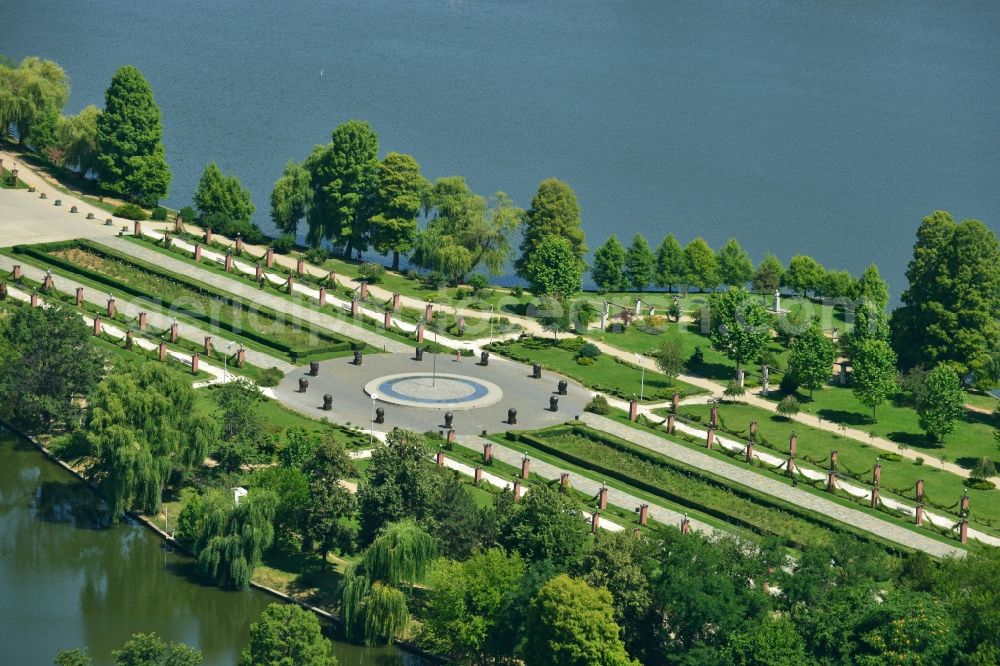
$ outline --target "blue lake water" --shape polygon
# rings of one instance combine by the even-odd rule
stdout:
[[[189,203],[201,169],[211,159],[238,175],[255,196],[258,223],[269,229],[268,196],[286,158],[301,159],[340,122],[355,117],[369,120],[380,134],[382,149],[413,153],[431,178],[460,173],[481,193],[505,190],[526,208],[539,180],[554,176],[570,182],[580,199],[591,248],[613,232],[626,239],[641,230],[654,245],[669,231],[685,242],[701,234],[716,248],[735,235],[758,261],[769,250],[786,261],[793,253],[811,253],[827,266],[860,272],[870,261],[878,263],[897,297],[919,219],[937,207],[999,227],[1000,200],[1000,2],[936,2],[928,0],[849,2],[790,1],[636,2],[412,0],[408,2],[303,0],[287,3],[225,0],[140,3],[123,0],[6,0],[0,10],[0,50],[16,58],[33,53],[59,61],[73,77],[72,111],[102,99],[110,76],[120,64],[136,64],[150,81],[164,113],[166,154],[175,174],[168,202],[176,207]]]

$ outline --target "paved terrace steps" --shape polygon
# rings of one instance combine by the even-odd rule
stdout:
[[[783,500],[913,549],[922,551],[936,557],[946,557],[952,555],[965,555],[965,549],[950,545],[908,529],[805,491],[790,486],[752,471],[746,467],[738,466],[605,417],[590,413],[584,413],[579,417],[583,423],[601,431],[651,450],[665,456]]]
[[[118,312],[137,319],[139,312],[147,312],[149,326],[158,329],[167,329],[173,321],[172,317],[116,296],[115,303]],[[56,290],[71,294],[79,287],[84,288],[84,300],[102,307],[106,306],[107,293],[85,285],[67,276],[53,273],[54,286]],[[178,325],[179,336],[200,345],[204,344],[204,337],[211,336],[215,348],[229,343],[224,330],[213,333],[179,320]],[[245,347],[247,361],[260,368],[277,367],[284,372],[288,372],[294,368],[292,364],[257,350]],[[20,264],[25,276],[40,282],[44,279],[45,271],[33,265],[0,254],[0,270],[4,273],[10,272],[15,264]],[[108,323],[113,326],[117,325],[117,321]]]
[[[118,252],[157,266],[165,270],[184,275],[224,292],[238,296],[252,303],[257,303],[278,312],[285,313],[311,325],[393,352],[403,352],[411,350],[409,346],[352,323],[295,303],[278,295],[264,291],[218,273],[194,266],[179,259],[173,258],[123,238],[113,237],[96,239],[98,243]]]

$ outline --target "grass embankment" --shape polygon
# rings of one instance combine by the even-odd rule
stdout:
[[[0,189],[27,189],[28,185],[19,179],[14,183],[10,170],[0,167]]]
[[[821,469],[827,469],[830,451],[838,450],[838,469],[865,483],[871,483],[874,460],[879,459],[881,467],[881,491],[911,502],[915,502],[915,484],[918,479],[924,479],[925,503],[929,508],[956,514],[958,498],[967,490],[970,497],[970,523],[988,532],[997,532],[996,527],[1000,527],[1000,490],[979,490],[967,488],[959,476],[936,468],[926,467],[858,441],[830,432],[787,420],[780,416],[750,405],[725,403],[719,405],[720,430],[745,441],[749,436],[749,423],[755,419],[758,423],[755,448],[769,451],[782,457],[787,454],[790,434],[797,433],[798,459]],[[707,423],[710,417],[710,407],[706,405],[681,406],[679,414]]]
[[[575,358],[575,352],[565,347],[576,343],[565,340],[559,343],[539,338],[526,338],[522,340],[493,343],[491,349],[501,355],[527,364],[540,363],[544,368],[557,372],[577,381],[594,390],[627,400],[642,394],[645,402],[656,402],[670,399],[674,391],[679,392],[682,397],[704,393],[701,389],[678,380],[671,380],[664,375],[651,371],[643,371],[636,365],[625,362],[606,354],[594,358],[592,365],[581,365]]]

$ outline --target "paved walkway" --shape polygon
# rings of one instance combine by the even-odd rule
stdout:
[[[151,309],[147,306],[137,304],[116,296],[115,305],[118,312],[133,319],[137,330],[139,312],[147,312],[149,327],[153,329],[166,330],[174,320],[171,316]],[[88,302],[106,308],[108,294],[87,286],[67,276],[54,273],[53,282],[55,289],[72,295],[78,287],[84,287],[84,299]],[[178,336],[202,346],[206,336],[212,336],[214,348],[222,350],[228,343],[224,331],[216,330],[214,333],[179,320],[178,325]],[[276,367],[287,373],[295,367],[291,363],[257,350],[245,348],[247,361],[260,368]],[[0,254],[0,271],[9,272],[15,264],[20,264],[25,276],[39,282],[44,279],[45,271],[38,267]]]
[[[382,348],[387,351],[401,352],[411,350],[408,345],[388,338],[350,322],[295,303],[281,296],[259,289],[218,273],[192,265],[123,238],[111,237],[98,239],[99,243],[123,254],[131,256],[169,271],[181,274],[225,292],[296,318],[314,327],[323,329]]]
[[[958,546],[952,546],[900,526],[802,490],[790,486],[752,471],[746,467],[741,467],[599,415],[584,413],[580,418],[585,424],[673,459],[826,516],[910,548],[923,551],[934,556],[964,555],[965,551]]]

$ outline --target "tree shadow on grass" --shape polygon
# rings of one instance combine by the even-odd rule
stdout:
[[[978,458],[967,456],[956,458],[954,462],[961,467],[965,469],[971,470],[975,466],[978,461]]]
[[[736,373],[734,368],[721,363],[706,362],[694,363],[686,363],[686,366],[688,371],[696,375],[715,380],[729,380],[734,378]]]
[[[885,434],[887,438],[906,447],[925,450],[942,449],[941,445],[933,441],[925,435],[916,433],[897,431]]]
[[[871,420],[870,416],[856,412],[843,410],[827,409],[819,409],[817,415],[824,420],[851,426],[870,425]],[[802,402],[807,402],[808,400],[799,399]]]

